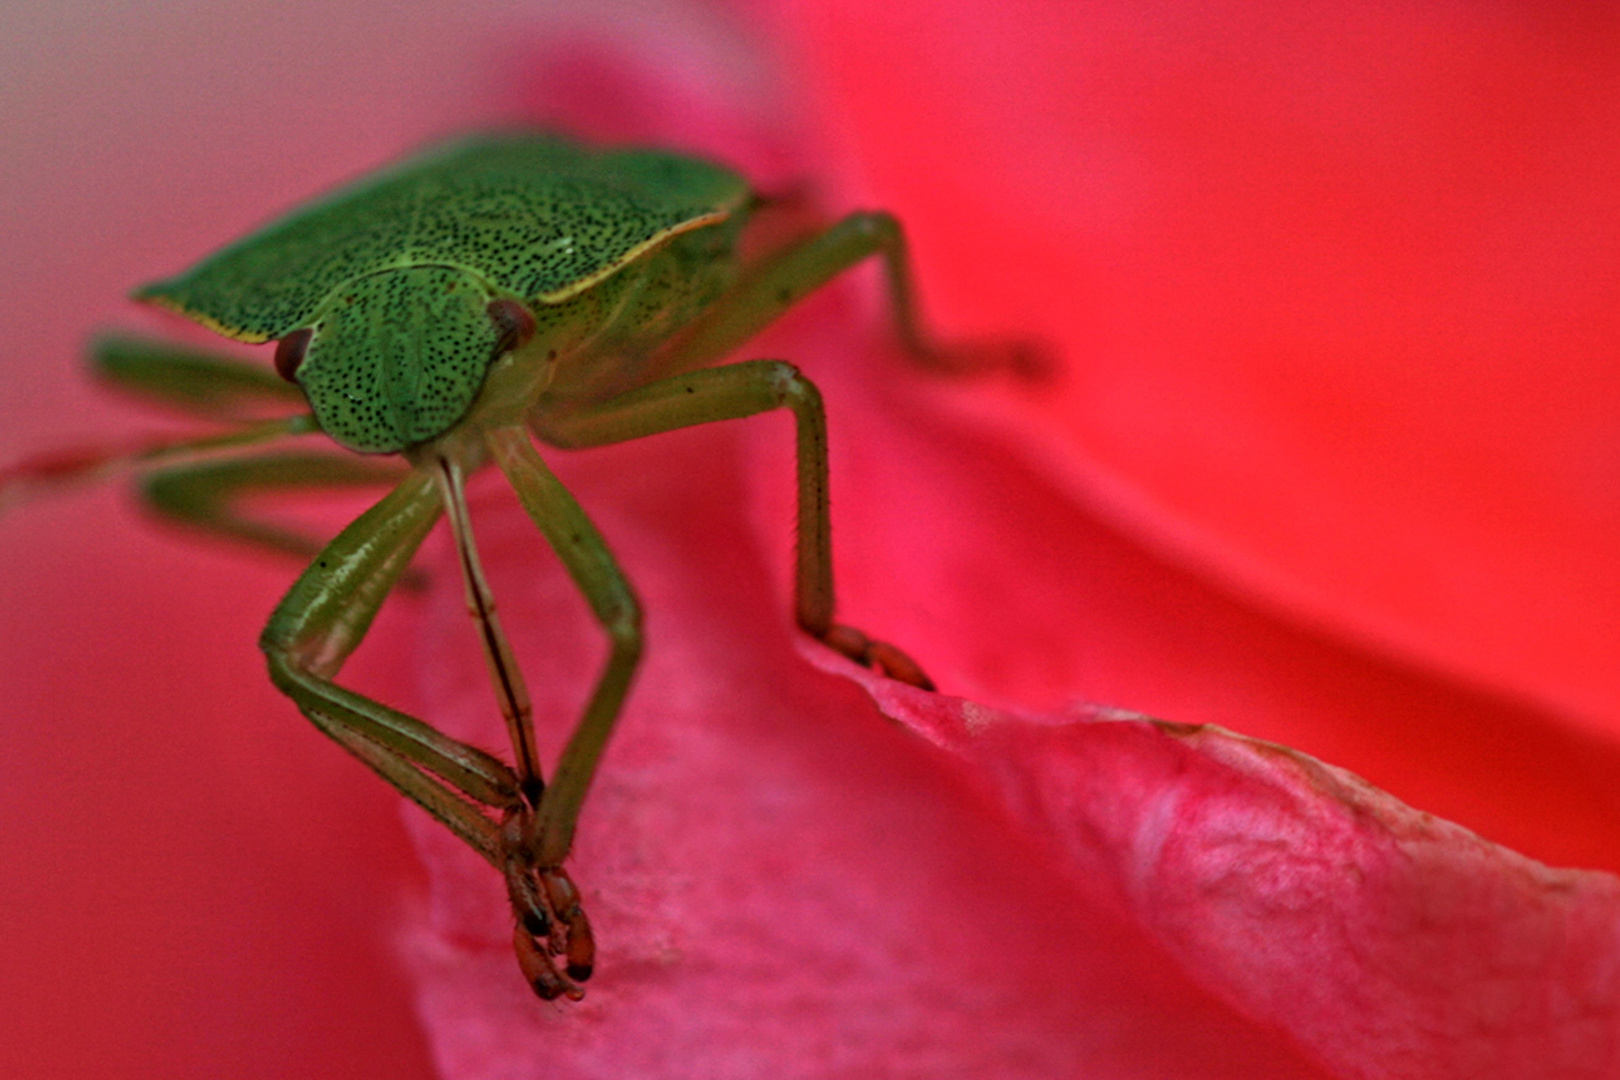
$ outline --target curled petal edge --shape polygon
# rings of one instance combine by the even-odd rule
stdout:
[[[1281,1028],[1336,1074],[1349,1077],[1620,1076],[1620,879],[1603,872],[1550,868],[1414,808],[1348,772],[1292,749],[1211,726],[1180,725],[1098,706],[1080,706],[1058,716],[1011,712],[901,686],[807,645],[813,663],[861,682],[885,716],[963,761],[988,795],[1021,829],[1048,844],[1077,884],[1125,908],[1207,989],[1249,1017]]]

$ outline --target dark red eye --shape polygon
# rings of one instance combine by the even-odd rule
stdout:
[[[496,356],[521,348],[532,338],[536,330],[536,322],[533,315],[525,305],[513,299],[497,299],[489,303],[486,310],[496,325],[499,335]]]
[[[295,381],[295,374],[304,361],[313,333],[313,328],[304,328],[288,334],[278,341],[274,361],[276,370],[280,376],[290,382]]]

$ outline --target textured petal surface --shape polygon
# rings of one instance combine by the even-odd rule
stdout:
[[[645,592],[649,659],[585,816],[573,868],[595,917],[603,959],[584,1005],[564,1011],[531,1002],[508,952],[506,904],[493,874],[426,821],[416,831],[435,884],[409,940],[427,1024],[449,1076],[649,1074],[966,1075],[1098,1076],[1601,1077],[1620,1065],[1620,883],[1605,873],[1548,870],[1299,753],[1220,731],[1098,715],[1012,713],[877,682],[874,693],[896,731],[846,685],[796,666],[786,625],[788,434],[786,421],[764,419],[559,459],[560,468]],[[1226,635],[1236,657],[1299,634],[1201,593],[1189,577],[1080,529],[1050,538],[1034,578],[1013,541],[976,570],[981,591],[1001,582],[1000,605],[1033,617],[1024,634],[953,618],[958,573],[996,548],[936,510],[934,501],[985,506],[1006,533],[1072,516],[1057,488],[1005,483],[1014,470],[953,468],[995,445],[948,416],[911,432],[855,380],[831,373],[840,523],[887,522],[887,533],[840,532],[849,612],[918,652],[946,687],[992,682],[994,654],[1016,670],[1034,649],[1055,686],[1057,614],[1023,593],[1051,582],[1081,638],[1116,636],[1155,680],[1212,703],[1182,712],[1332,734],[1400,714],[1402,698],[1452,710],[1458,723],[1535,725],[1509,708],[1309,639],[1279,649],[1266,682],[1174,667],[1178,656]],[[539,710],[555,743],[602,657],[598,630],[527,524],[497,487],[476,508],[504,613],[527,639]],[[421,650],[434,659],[424,706],[469,738],[496,745],[501,733],[456,589],[443,589]],[[1554,846],[1571,824],[1508,789],[1493,823],[1520,816],[1520,832]],[[1418,797],[1463,784],[1469,762],[1416,759],[1404,775]],[[1166,594],[1181,618],[1162,625],[1119,599],[1135,590]],[[839,335],[802,327],[773,341],[836,355]],[[864,453],[902,462],[911,485],[891,488]],[[806,643],[809,657],[844,676],[858,670]],[[1595,814],[1589,847],[1612,841],[1615,823]],[[1522,741],[1529,755],[1564,753],[1557,737]],[[1134,565],[1125,587],[1080,583]],[[926,395],[925,382],[894,368],[891,381]],[[1317,698],[1318,678],[1344,693]]]
[[[446,1076],[1106,1076],[1318,1076],[1282,1038],[1217,1001],[1110,902],[1054,871],[1049,856],[984,803],[944,754],[888,723],[847,680],[815,671],[794,653],[781,602],[743,521],[735,431],[685,432],[563,461],[569,479],[640,583],[648,610],[649,659],[586,811],[573,865],[596,929],[601,959],[584,1004],[563,1009],[535,1002],[511,959],[509,910],[497,877],[432,822],[414,829],[433,878],[432,894],[409,944],[437,1057]],[[501,496],[476,505],[481,540],[507,620],[530,659],[537,705],[553,744],[602,657],[600,633],[524,518]],[[497,745],[502,732],[457,589],[442,589],[421,647],[430,686],[423,706],[462,736]]]
[[[1084,880],[1108,884],[1198,980],[1249,1012],[1288,1030],[1344,1077],[1607,1076],[1620,1066],[1620,883],[1610,874],[1550,869],[1398,802],[1353,775],[1288,749],[1209,727],[1190,728],[1116,714],[1021,718],[877,684],[886,712],[973,762],[1018,820],[1052,841]]]

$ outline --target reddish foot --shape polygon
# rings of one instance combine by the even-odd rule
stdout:
[[[822,639],[826,644],[847,657],[888,677],[928,691],[934,691],[936,687],[916,661],[898,647],[886,642],[872,639],[853,627],[836,624]]]

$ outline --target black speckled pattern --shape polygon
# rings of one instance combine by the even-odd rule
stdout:
[[[504,291],[531,301],[557,303],[584,289],[663,236],[727,216],[747,201],[747,183],[734,173],[704,161],[652,150],[593,152],[553,135],[504,135],[469,139],[398,165],[296,211],[231,246],[182,275],[144,287],[134,296],[170,307],[242,341],[265,341],[310,324],[318,308],[343,284],[387,268],[429,264],[464,266]]]
[[[364,452],[394,451],[431,438],[452,427],[474,401],[499,340],[500,330],[487,313],[488,289],[476,279],[453,267],[427,266],[376,273],[349,283],[317,312],[317,329],[297,376],[323,430],[345,446]]]

